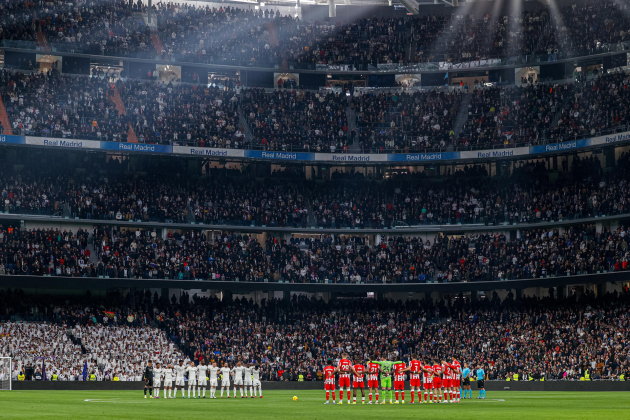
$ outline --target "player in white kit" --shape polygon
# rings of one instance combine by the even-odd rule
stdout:
[[[160,363],[156,363],[156,365],[154,369],[153,370],[154,375],[153,388],[154,386],[153,398],[159,399],[160,390],[162,374],[163,374],[163,370]]]
[[[249,386],[250,395],[253,399],[252,380],[252,370],[253,366],[248,365],[244,365],[244,392],[245,398],[247,398],[247,394],[248,388]]]
[[[188,373],[188,398],[190,398],[191,392],[191,386],[192,388],[192,398],[194,399],[196,398],[195,393],[196,395],[197,383],[197,377],[198,369],[195,365],[195,361],[191,361],[189,367],[186,368],[186,372]]]
[[[238,361],[236,367],[232,368],[232,372],[234,376],[234,398],[236,398],[237,394],[236,395],[237,387],[238,386],[240,390],[241,398],[245,398],[243,396],[243,374],[244,368],[241,361]]]
[[[262,393],[260,377],[260,368],[259,364],[257,364],[252,366],[252,374],[253,394],[252,398],[256,398],[256,391],[258,390],[259,396],[260,394],[260,398],[263,398]]]
[[[208,366],[204,364],[206,363],[202,360],[197,368],[198,370],[198,385],[200,389],[199,390],[199,396],[201,399],[201,393],[203,390],[203,396],[202,398],[206,399],[206,390],[208,382],[207,374]]]
[[[186,368],[183,364],[183,360],[179,360],[179,365],[175,366],[176,380],[175,385],[174,398],[176,398],[177,392],[177,387],[181,387],[182,395],[183,398],[186,398],[184,386],[185,386],[184,376],[186,372]]]
[[[216,362],[212,364],[212,366],[207,370],[209,371],[210,385],[210,398],[216,398],[216,389],[218,385],[218,374],[220,369],[217,366]]]
[[[166,368],[163,368],[164,386],[164,398],[173,398],[172,395],[172,389],[173,375],[174,373],[171,364],[168,364]],[[167,388],[168,390],[168,397],[167,394]]]
[[[228,366],[227,362],[225,362],[223,367],[220,369],[221,379],[222,379],[221,384],[221,398],[223,398],[223,393],[226,388],[227,388],[227,398],[229,398],[229,394],[230,378],[231,370]]]

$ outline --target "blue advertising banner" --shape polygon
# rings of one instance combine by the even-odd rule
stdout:
[[[266,159],[280,160],[303,161],[315,161],[315,153],[288,152],[260,151],[256,151],[246,150],[243,156],[247,158]]]
[[[407,154],[388,154],[388,161],[393,161],[400,162],[398,161],[409,162],[430,161],[434,161],[456,159],[460,159],[460,152],[438,152],[434,153]]]
[[[111,150],[115,150],[129,152],[135,152],[158,153],[173,153],[173,147],[169,145],[158,145],[150,144],[130,143],[108,142],[101,142],[100,147],[102,149]]]
[[[579,140],[559,143],[550,144],[541,146],[530,146],[530,154],[546,153],[553,152],[559,152],[567,150],[576,149],[591,146],[591,138]]]
[[[24,136],[4,135],[0,135],[0,143],[19,144],[25,144],[26,142],[25,138]]]

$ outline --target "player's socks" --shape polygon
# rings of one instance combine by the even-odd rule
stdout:
[[[375,394],[375,402],[378,403],[379,399],[379,394],[377,391]]]
[[[351,400],[351,392],[348,388],[347,392],[347,396],[348,402],[349,404]]]
[[[404,404],[405,398],[405,394],[404,390],[402,391],[401,392],[401,400]]]
[[[486,396],[486,391],[487,390],[483,389],[483,396],[484,400]]]
[[[415,402],[414,401],[414,394],[415,394],[414,390],[411,390],[411,403]]]
[[[149,388],[149,396],[152,397],[153,395],[153,389],[151,388]]]
[[[339,392],[339,399],[341,403],[343,400],[343,390],[342,388]]]
[[[393,392],[391,389],[389,392],[390,402],[392,401],[393,397]]]
[[[353,397],[353,404],[356,404],[356,397]]]
[[[328,402],[330,398],[330,392],[328,391],[326,391],[326,401]]]
[[[147,388],[144,388],[144,394],[146,397],[147,393]]]
[[[372,393],[369,393],[369,400],[371,403],[372,399]]]
[[[399,391],[395,391],[395,400],[398,401],[399,399]]]

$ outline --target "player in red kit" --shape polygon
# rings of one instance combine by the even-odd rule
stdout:
[[[419,403],[422,403],[421,379],[421,375],[424,371],[425,377],[426,377],[427,372],[431,372],[423,365],[422,361],[418,360],[418,356],[414,354],[410,363],[407,369],[410,373],[411,403],[412,405],[414,402],[414,396],[415,390],[417,390]]]
[[[449,395],[451,398],[449,403],[453,403],[452,394],[452,384],[451,386],[453,376],[453,372],[449,363],[443,360],[442,359],[441,363],[443,375],[443,379],[442,383],[444,398],[444,402],[447,403],[449,402]]]
[[[339,404],[343,404],[343,392],[345,387],[347,391],[348,405],[351,401],[350,378],[350,374],[353,373],[356,375],[352,364],[347,353],[343,353],[342,358],[339,362],[336,371],[340,373],[339,380],[339,392],[340,400]]]
[[[444,398],[446,399],[448,394],[451,403],[455,402],[459,402],[459,393],[461,378],[460,379],[461,370],[461,366],[459,362],[453,358],[453,362],[449,363],[445,361],[441,361],[444,368],[445,376],[449,377],[448,383],[445,387],[445,394]]]
[[[433,363],[432,369],[433,373],[433,388],[434,392],[433,401],[437,403],[442,402],[442,365],[440,364],[435,359],[431,362]]]
[[[395,404],[399,404],[399,392],[401,395],[401,400],[403,405],[405,403],[404,398],[404,374],[408,369],[405,363],[400,361],[400,358],[397,359],[400,363],[393,365],[394,375],[394,381],[393,386],[394,384],[395,398]]]
[[[432,403],[433,401],[433,372],[432,370],[433,366],[428,361],[424,368],[424,381],[423,385],[425,397],[425,402]],[[420,401],[422,399],[419,397]]]
[[[461,373],[462,375],[461,363],[455,359],[455,357],[454,356],[451,365],[452,367],[455,375],[454,384],[452,384],[455,388],[456,402],[460,403],[461,389]]]
[[[329,399],[332,391],[333,404],[335,404],[335,376],[336,368],[331,364],[333,363],[332,359],[327,359],[327,365],[324,369],[325,386],[326,394],[326,403],[324,404],[329,404]]]
[[[379,397],[378,388],[379,384],[378,383],[379,365],[368,361],[367,366],[367,379],[369,391],[369,400],[368,404],[372,404],[372,397],[374,392],[376,404],[378,404]],[[375,355],[371,360],[376,360],[377,356]]]
[[[357,389],[360,388],[362,396],[362,404],[365,404],[365,396],[364,373],[367,371],[364,365],[358,363],[359,360],[355,360],[357,363],[353,367],[355,373],[353,377],[352,388],[353,386],[353,400],[352,404],[356,404]]]

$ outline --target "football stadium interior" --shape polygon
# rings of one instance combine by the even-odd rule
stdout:
[[[250,0],[232,1],[78,0],[0,0],[0,418],[159,418],[212,415],[315,419],[338,414],[352,418],[439,416],[490,419],[518,417],[589,419],[624,418],[630,399],[630,219],[630,0]]]

